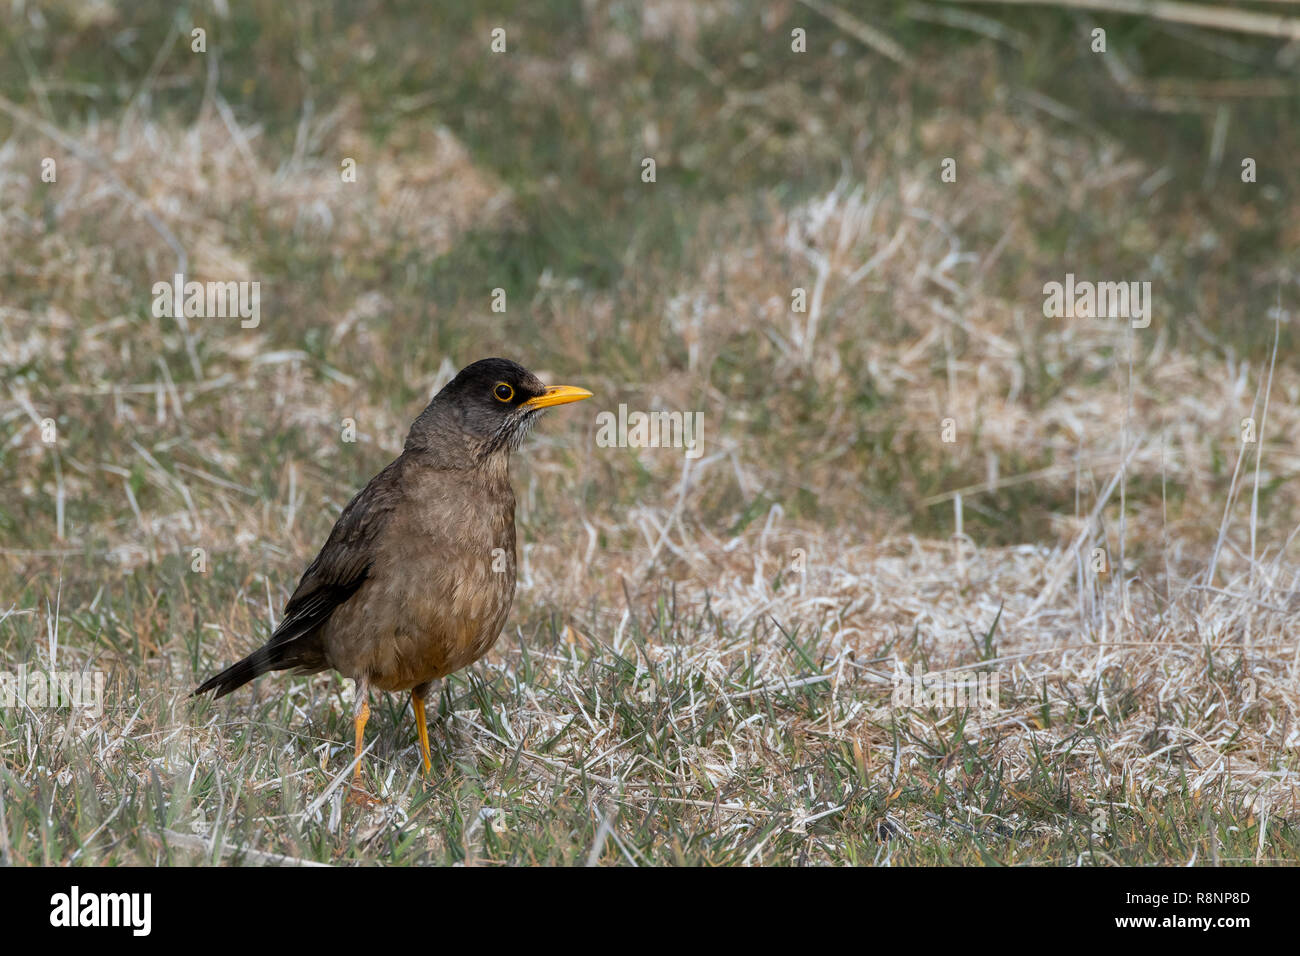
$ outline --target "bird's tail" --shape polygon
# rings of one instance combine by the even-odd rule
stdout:
[[[215,690],[215,698],[219,698],[242,686],[257,677],[267,672],[312,666],[312,662],[308,660],[300,641],[289,641],[281,643],[265,645],[246,657],[205,681],[197,687],[192,696]]]

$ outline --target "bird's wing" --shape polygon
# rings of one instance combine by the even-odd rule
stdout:
[[[374,477],[346,506],[321,550],[305,572],[285,608],[285,615],[268,642],[268,647],[281,645],[313,632],[323,624],[335,609],[352,597],[365,581],[374,560],[378,540],[400,497],[396,481],[403,461],[399,458]]]

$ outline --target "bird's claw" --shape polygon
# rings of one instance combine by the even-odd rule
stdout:
[[[365,809],[372,809],[380,805],[381,801],[372,796],[358,785],[354,783],[349,788],[345,802],[348,805],[361,807]]]

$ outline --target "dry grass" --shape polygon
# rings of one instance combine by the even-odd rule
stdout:
[[[617,207],[637,223],[608,255],[628,266],[613,283],[549,265],[522,285],[496,255],[529,233],[548,187],[495,172],[454,133],[408,105],[377,140],[356,97],[303,118],[290,142],[269,138],[213,94],[188,122],[139,110],[56,131],[28,106],[0,151],[0,372],[0,437],[8,494],[0,515],[0,656],[12,665],[42,662],[109,672],[105,712],[98,718],[65,710],[0,710],[0,855],[20,863],[211,861],[878,863],[1272,862],[1296,859],[1300,723],[1295,474],[1300,381],[1293,355],[1258,347],[1258,326],[1289,341],[1282,317],[1249,314],[1261,286],[1289,310],[1296,277],[1274,267],[1295,250],[1293,201],[1248,193],[1229,212],[1168,195],[1159,166],[1088,128],[1000,98],[978,113],[951,102],[917,114],[912,98],[820,108],[796,81],[777,75],[752,99],[728,89],[716,99],[717,156],[777,171],[839,147],[820,133],[834,117],[867,133],[839,176],[792,194],[780,180],[691,205],[671,190],[695,143],[694,118],[666,116],[619,141],[631,49],[618,19],[592,10],[593,51],[571,82],[607,91],[591,105],[592,140],[617,155],[663,150],[659,193]],[[500,351],[597,392],[599,408],[702,410],[706,454],[596,447],[591,419],[554,416],[531,439],[519,468],[521,587],[508,631],[485,661],[446,682],[439,701],[434,780],[420,780],[410,717],[395,698],[375,707],[367,774],[385,805],[369,815],[343,808],[352,693],[337,677],[271,678],[218,704],[186,698],[197,677],[259,643],[349,493],[397,452],[407,422],[457,366]],[[1116,320],[1044,320],[1041,285],[1070,271],[1087,278],[1154,280],[1157,314],[1145,331]],[[152,317],[148,289],[174,272],[179,244],[189,278],[262,281],[263,324]],[[699,48],[731,21],[724,5],[648,4],[639,29],[688,65],[701,98],[718,91]],[[896,666],[998,676],[998,710],[893,706],[891,678]],[[568,73],[559,54],[514,61],[526,114]],[[1280,223],[1280,247],[1233,273],[1234,240],[1261,220]],[[654,244],[646,222],[681,237],[679,257]],[[938,157],[961,156],[958,184],[939,181]],[[57,188],[38,182],[41,157],[58,156]],[[982,47],[952,67],[952,80],[985,63]],[[358,183],[339,180],[341,156],[358,160]],[[497,285],[512,291],[505,315],[488,306]],[[1255,417],[1260,441],[1242,445],[1240,420]],[[45,417],[59,425],[55,446],[40,440]],[[206,549],[207,571],[191,571],[191,548]],[[343,419],[356,420],[358,442],[340,440]],[[791,310],[793,289],[807,290],[808,311]],[[954,419],[958,441],[940,440],[942,419]]]

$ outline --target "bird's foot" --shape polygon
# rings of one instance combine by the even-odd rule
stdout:
[[[373,809],[381,805],[381,801],[362,789],[358,782],[354,782],[349,788],[345,803],[350,806],[356,806],[366,809]]]

